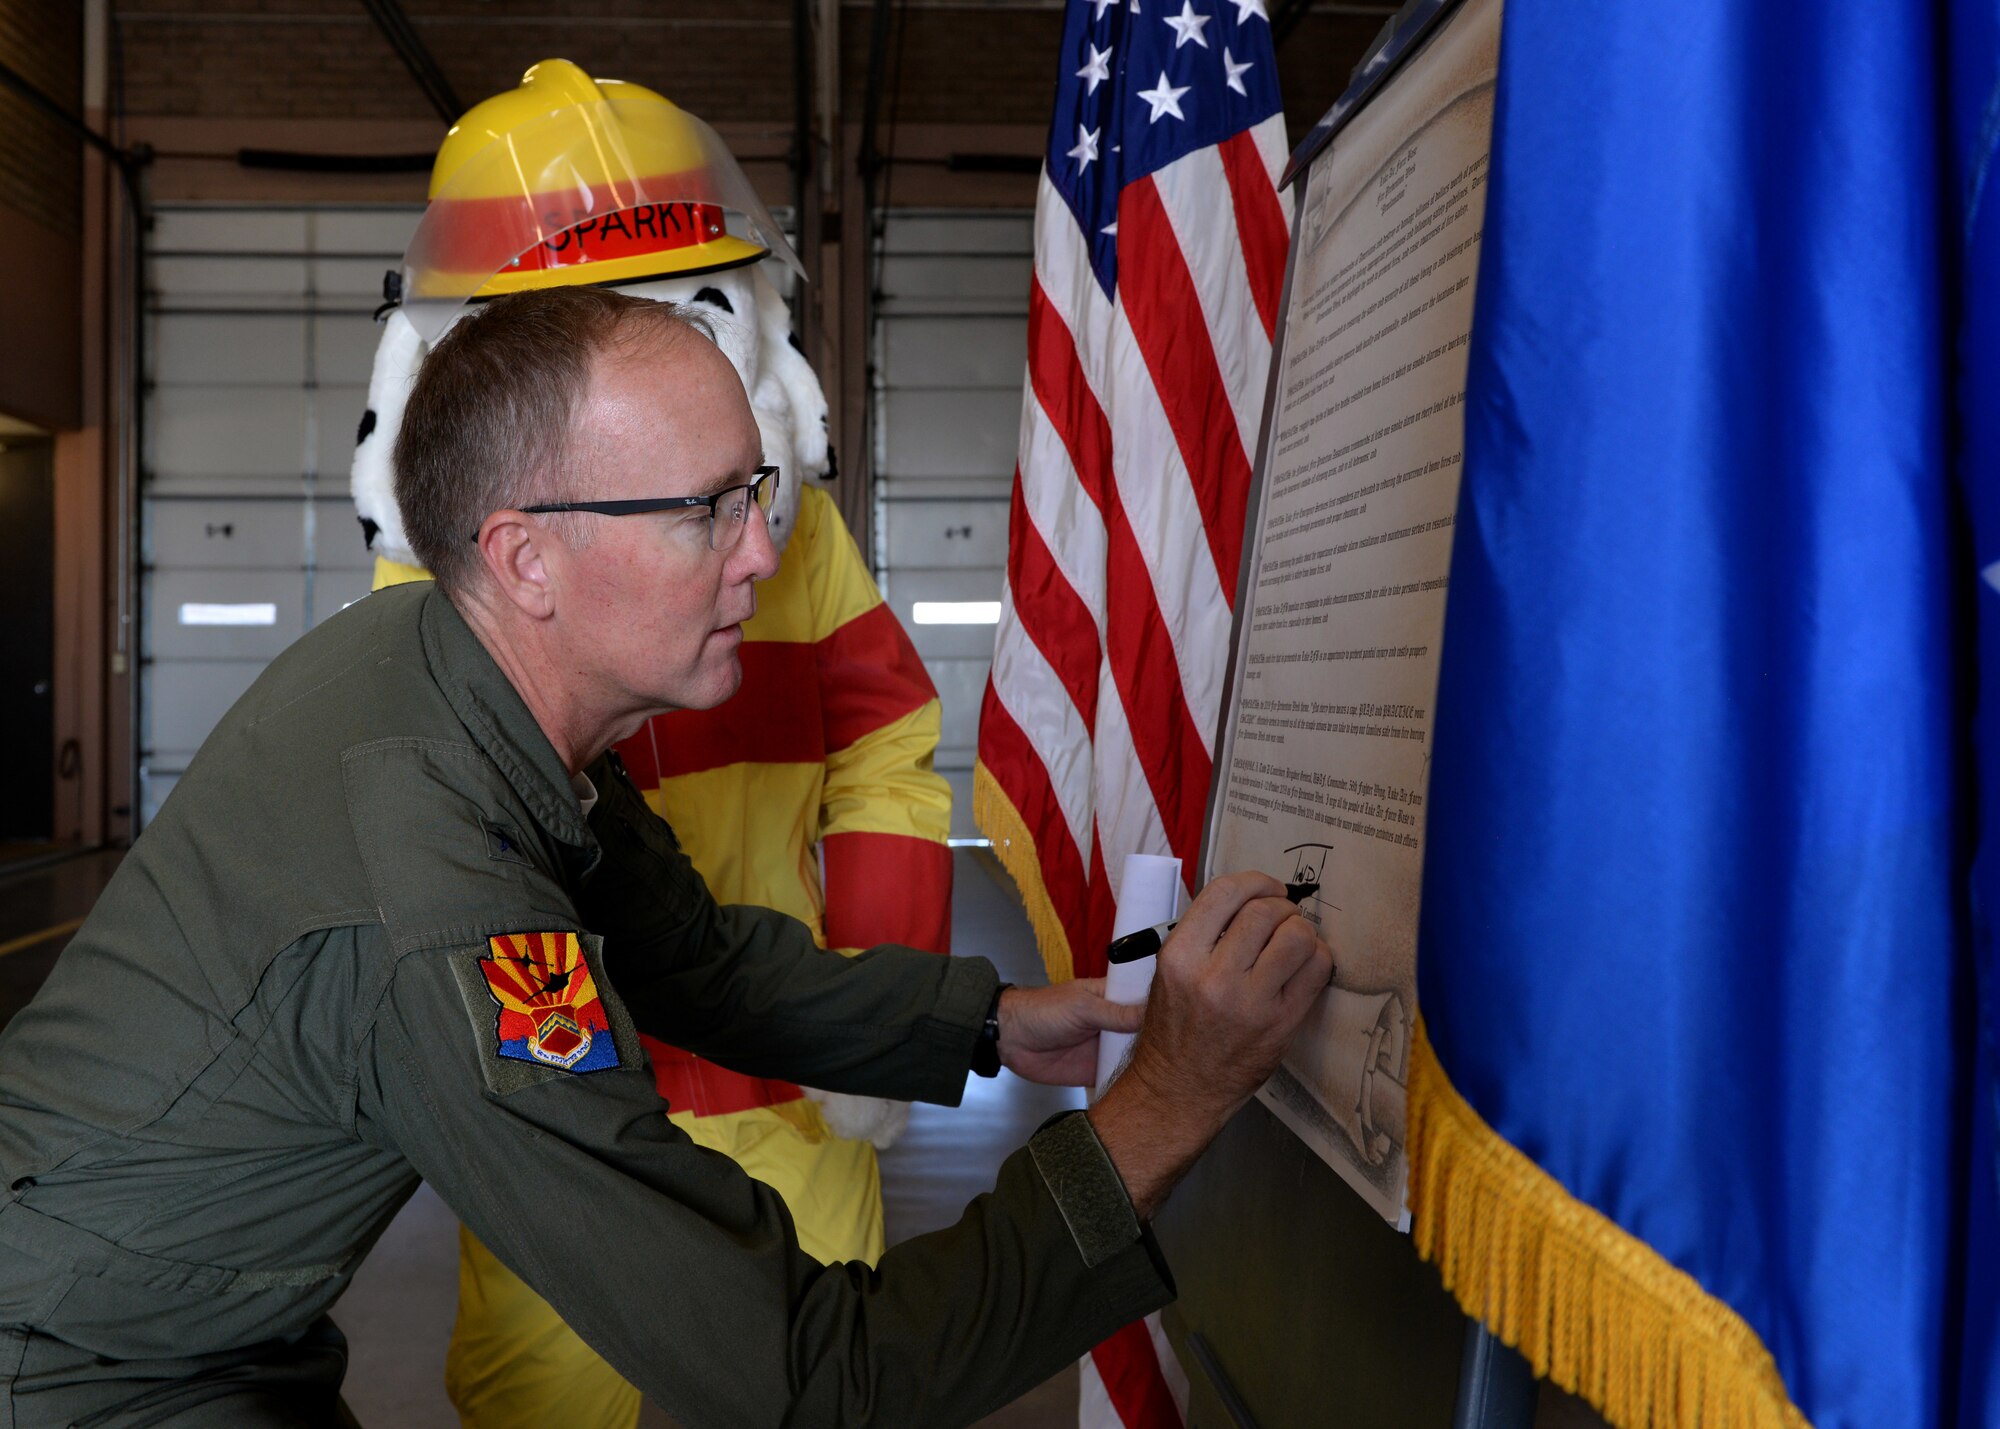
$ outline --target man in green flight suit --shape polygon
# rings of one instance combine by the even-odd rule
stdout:
[[[222,721],[29,1007],[0,1036],[0,1425],[338,1425],[344,1345],[325,1313],[420,1177],[626,1377],[689,1425],[961,1425],[1007,1401],[1174,1292],[1144,1224],[1180,1175],[1279,1059],[1331,971],[1331,953],[1262,875],[1233,875],[1205,888],[1167,947],[1130,1066],[1094,1108],[1046,1125],[954,1227],[892,1248],[878,1267],[820,1264],[801,1254],[777,1194],[687,1140],[660,1112],[638,1030],[756,1074],[871,1095],[956,1103],[969,1067],[1073,1084],[1090,1080],[1098,1031],[1138,1021],[1087,986],[1003,989],[987,962],[883,947],[851,960],[817,950],[804,927],[768,910],[720,907],[605,750],[654,712],[717,704],[735,690],[740,626],[775,561],[760,511],[773,482],[741,384],[721,352],[672,308],[594,289],[561,288],[494,300],[435,349],[411,395],[396,453],[413,543],[438,582],[383,591],[322,625],[283,654]]]

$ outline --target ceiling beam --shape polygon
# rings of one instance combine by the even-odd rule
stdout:
[[[446,126],[452,124],[465,112],[465,108],[425,44],[412,25],[399,0],[361,0],[362,5]]]

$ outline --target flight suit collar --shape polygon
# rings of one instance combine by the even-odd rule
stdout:
[[[426,657],[442,692],[477,744],[492,759],[541,826],[569,848],[580,851],[579,864],[594,863],[598,848],[580,807],[567,770],[520,695],[449,599],[434,586],[426,597],[420,619]]]

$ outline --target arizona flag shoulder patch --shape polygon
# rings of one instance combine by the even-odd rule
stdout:
[[[532,932],[489,937],[489,956],[477,962],[489,993],[499,1009],[495,1027],[498,1056],[578,1074],[618,1067],[619,1059],[609,1019],[575,932]]]

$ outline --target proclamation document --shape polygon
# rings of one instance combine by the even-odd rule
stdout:
[[[1204,872],[1256,867],[1311,890],[1300,905],[1336,949],[1337,976],[1286,1064],[1259,1095],[1385,1218],[1401,1218],[1405,1177],[1405,1090],[1415,998],[1415,955],[1432,725],[1463,444],[1462,405],[1484,205],[1500,15],[1500,0],[1466,0],[1351,118],[1306,170],[1248,533],[1249,560],[1237,607],[1234,660],[1211,800]]]

